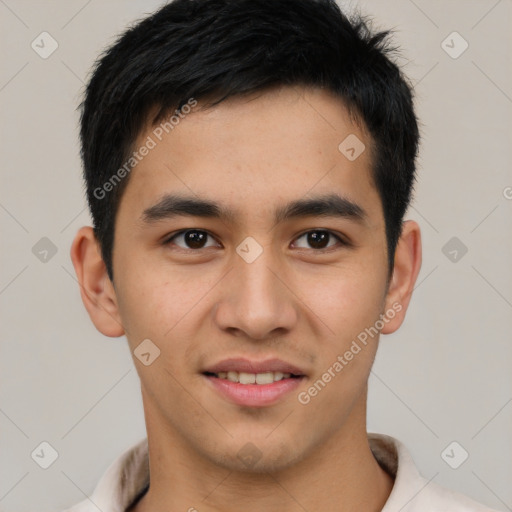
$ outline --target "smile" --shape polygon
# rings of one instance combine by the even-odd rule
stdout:
[[[227,372],[222,372],[210,374],[220,379],[224,379],[234,383],[239,383],[245,385],[253,384],[262,385],[271,384],[271,383],[280,381],[284,379],[295,378],[299,377],[289,373],[277,372],[251,373],[242,372],[231,371]]]
[[[230,380],[213,375],[204,374],[209,384],[216,394],[229,402],[239,406],[252,407],[261,407],[270,406],[276,404],[297,389],[305,376],[284,376],[278,380],[273,380],[267,383],[255,383],[257,375],[265,375],[264,379],[270,379],[267,373],[263,374],[247,374],[242,373],[239,377],[243,380],[247,379],[253,381],[253,383],[244,383]]]
[[[258,362],[241,358],[225,360],[209,368],[202,373],[208,384],[216,395],[233,404],[248,407],[263,407],[277,404],[297,388],[306,377],[305,373],[297,367],[276,359]]]

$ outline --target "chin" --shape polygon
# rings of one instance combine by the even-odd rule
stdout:
[[[268,439],[262,438],[251,439],[248,435],[243,441],[238,440],[230,442],[229,446],[225,446],[225,452],[218,452],[219,444],[215,453],[208,454],[211,461],[215,464],[233,472],[252,474],[264,474],[281,472],[288,469],[305,457],[304,451],[299,448],[296,443],[289,441],[294,437],[290,436],[286,442],[282,440],[273,442]]]

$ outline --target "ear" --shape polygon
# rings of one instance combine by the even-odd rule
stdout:
[[[113,285],[108,276],[105,264],[102,258],[99,244],[96,238],[92,227],[84,226],[77,233],[72,244],[70,254],[80,287],[81,297],[92,321],[98,330],[103,334],[110,337],[119,337],[125,333],[118,310],[117,300]]]
[[[393,312],[395,315],[387,314],[388,320],[382,330],[382,334],[389,334],[396,331],[403,322],[421,266],[422,258],[421,235],[419,225],[414,221],[409,220],[404,222],[402,226],[402,232],[395,252],[393,272],[386,296],[385,303],[385,311]]]

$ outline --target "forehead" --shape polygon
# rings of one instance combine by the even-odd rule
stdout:
[[[130,211],[141,212],[154,204],[166,193],[180,193],[217,201],[230,206],[240,216],[262,214],[276,204],[303,197],[309,193],[322,194],[336,192],[355,202],[364,202],[369,213],[377,206],[375,214],[380,212],[379,198],[371,176],[371,140],[361,127],[354,123],[342,101],[330,93],[316,89],[293,87],[284,87],[278,89],[226,100],[213,108],[207,108],[199,101],[195,107],[184,109],[180,117],[168,115],[161,124],[146,127],[136,140],[135,149],[145,146],[152,147],[133,169],[121,203],[131,204]]]

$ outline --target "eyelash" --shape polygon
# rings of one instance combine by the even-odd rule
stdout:
[[[325,229],[314,229],[301,233],[295,240],[303,237],[311,233],[327,233],[338,241],[340,246],[347,247],[351,245],[350,243],[335,232]],[[187,229],[181,230],[165,238],[162,245],[169,245],[175,238],[188,232],[193,231],[204,233],[212,238],[216,240],[216,239],[212,234],[205,230],[193,228],[189,228]],[[332,250],[334,246],[330,246],[322,249],[316,249],[312,248],[311,250],[317,253],[327,252]],[[198,252],[203,249],[207,249],[208,247],[199,249],[185,248],[178,246],[177,247],[181,250],[185,251]],[[299,248],[299,250],[304,250],[304,248]],[[331,241],[329,238],[329,242]]]

